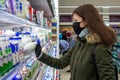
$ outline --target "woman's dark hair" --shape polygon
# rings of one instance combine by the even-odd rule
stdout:
[[[108,46],[114,45],[113,44],[116,40],[116,36],[115,32],[111,29],[109,29],[109,28],[105,26],[104,21],[103,21],[101,16],[99,14],[97,10],[93,5],[89,4],[85,4],[85,5],[80,6],[75,9],[72,14],[72,17],[74,13],[78,15],[83,18],[83,20],[87,22],[87,28],[91,31],[89,32],[95,33],[100,36],[102,43],[103,43]]]

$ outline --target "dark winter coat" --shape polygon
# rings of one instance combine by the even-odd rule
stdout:
[[[116,80],[115,78],[115,74],[113,64],[111,53],[111,48],[109,47],[104,46],[106,45],[100,44],[101,42],[100,37],[98,35],[94,34],[91,34],[91,33],[86,36],[76,41],[76,42],[73,48],[71,49],[61,58],[60,59],[51,57],[48,55],[43,53],[39,59],[41,61],[48,65],[49,65],[55,68],[62,69],[69,65],[70,65],[71,75],[71,80],[98,80],[97,77],[97,72],[95,68],[95,66],[93,62],[92,56],[92,52],[91,50],[94,46],[95,45],[97,44],[95,43],[99,43],[96,48],[95,55],[97,70],[98,70],[99,80]]]

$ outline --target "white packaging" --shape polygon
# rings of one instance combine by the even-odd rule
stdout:
[[[3,63],[8,63],[8,57],[6,55],[3,59]]]
[[[12,55],[13,61],[13,65],[15,65],[17,63],[16,58],[16,54],[14,52]]]
[[[40,24],[40,11],[38,11],[36,12],[37,18],[37,23]]]
[[[12,53],[9,53],[8,57],[8,61],[10,61],[11,63],[12,59]]]
[[[15,35],[15,32],[14,32],[10,30],[6,30],[4,34],[5,34],[5,36],[11,37]]]
[[[44,11],[41,11],[40,20],[41,18],[41,23],[40,23],[42,27],[43,25],[43,21]]]
[[[23,62],[24,58],[24,54],[21,50],[19,53],[19,56],[20,62]]]
[[[3,66],[3,58],[0,54],[0,66]]]
[[[41,25],[42,27],[43,25],[43,19],[44,11],[38,11],[36,12],[37,18],[37,23]]]
[[[2,42],[0,37],[0,66],[3,66],[3,55],[2,57],[3,54],[1,46],[2,48]]]
[[[36,42],[30,42],[24,46],[24,49],[25,53],[31,53],[34,49],[35,51],[35,48],[37,44]]]
[[[7,48],[6,49],[6,50],[10,49],[9,45],[10,47],[9,38],[10,37],[6,37],[6,39],[5,43]],[[11,62],[12,60],[12,54],[10,52],[5,54],[8,54],[5,56],[9,59],[6,59]]]
[[[10,42],[13,46],[14,44],[15,50],[17,47],[18,43],[18,39],[16,38],[14,38],[10,40]],[[12,56],[13,64],[14,66],[17,62],[17,59],[15,59],[19,56],[16,56],[16,49],[13,53],[12,51]]]
[[[16,54],[16,62],[19,62],[20,61],[19,57],[19,53],[17,51]]]
[[[30,36],[26,35],[25,34],[22,38],[22,44],[23,46],[30,42],[32,42],[32,40]]]
[[[7,46],[6,39],[7,38],[3,37],[1,39],[1,46],[3,54],[4,59],[3,57],[3,63],[8,63],[8,56],[6,52],[5,51]]]
[[[19,37],[18,42],[18,51],[22,50],[22,46],[21,41],[22,43],[22,39],[23,38]]]

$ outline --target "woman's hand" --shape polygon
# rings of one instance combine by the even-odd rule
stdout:
[[[36,57],[39,57],[41,53],[41,51],[42,49],[40,44],[37,44],[35,50]]]

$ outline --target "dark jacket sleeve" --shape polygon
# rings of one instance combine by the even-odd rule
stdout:
[[[106,48],[102,48],[98,47],[96,50],[95,59],[96,57],[96,64],[98,72],[99,78],[99,80],[116,80],[114,68],[113,64],[112,55],[110,49]]]
[[[38,60],[50,66],[55,68],[62,69],[66,67],[70,64],[71,54],[72,56],[72,51],[74,49],[69,50],[63,57],[59,58],[54,58],[44,53],[43,53],[39,59]]]

